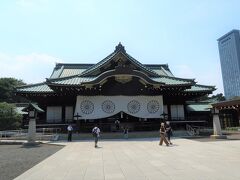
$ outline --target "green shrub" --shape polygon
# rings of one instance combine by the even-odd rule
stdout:
[[[226,127],[225,130],[230,131],[238,131],[240,128],[240,127]]]
[[[20,127],[22,118],[22,115],[18,114],[16,111],[16,107],[14,105],[3,102],[4,103],[0,103],[0,130],[4,130],[17,129]]]

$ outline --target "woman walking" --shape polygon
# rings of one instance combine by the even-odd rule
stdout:
[[[172,133],[172,129],[169,121],[167,121],[166,124],[165,129],[166,127],[166,133],[169,144],[172,145],[172,143],[170,139],[171,139]]]
[[[166,136],[166,131],[164,123],[161,123],[160,132],[160,140],[159,145],[162,145],[163,144],[163,140],[167,147],[168,145],[169,147],[169,144],[167,140],[166,139],[165,134]]]

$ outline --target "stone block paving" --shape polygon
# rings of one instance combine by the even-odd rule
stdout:
[[[158,146],[158,139],[144,139],[140,140],[131,140],[121,141],[117,140],[99,141],[99,148],[93,148],[93,142],[88,141],[65,143],[59,143],[67,146],[35,166],[16,178],[16,180],[166,180],[240,180],[240,141],[228,141],[206,142],[202,142],[184,139],[173,139],[173,145],[169,147],[163,146]]]

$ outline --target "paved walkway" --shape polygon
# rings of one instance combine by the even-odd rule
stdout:
[[[93,142],[82,142],[62,143],[67,144],[64,148],[16,178],[18,180],[84,180],[104,180],[143,180],[147,179],[152,180],[234,180],[240,180],[240,141],[201,142],[183,139],[173,139],[174,145],[170,147],[163,146],[159,146],[157,139],[146,139],[144,140],[114,141],[103,141],[98,144],[102,147],[94,149]]]

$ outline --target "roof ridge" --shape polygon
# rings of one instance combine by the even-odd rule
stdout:
[[[196,83],[194,78],[192,79],[183,78],[175,77],[176,76],[173,77],[165,75],[158,75],[160,76],[155,78],[163,77],[169,78],[172,79],[176,79],[186,81],[191,81],[195,83]],[[152,77],[154,78],[156,77]]]
[[[161,70],[168,76],[169,76],[168,73],[169,72],[174,78],[174,76],[170,70],[169,71],[169,67],[167,71],[164,67],[161,67]]]
[[[101,66],[102,66],[106,63],[114,56],[119,53],[121,53],[129,59],[133,61],[136,65],[154,75],[158,75],[158,74],[148,67],[141,63],[137,60],[127,53],[126,52],[125,48],[124,47],[120,42],[116,47],[113,53],[112,53],[105,58],[100,61],[94,65],[82,72],[82,75],[86,75],[86,74],[91,72],[95,69],[93,68],[96,67],[100,65]]]
[[[32,84],[23,85],[15,87],[17,88],[15,89],[19,89],[23,88],[36,86],[41,85],[47,85],[45,80],[44,82]]]
[[[87,65],[85,66],[95,65],[92,63],[57,63],[56,66],[62,65],[61,66],[69,65],[71,66],[78,65]]]
[[[166,64],[145,64],[143,65],[150,66],[168,66],[167,62]]]
[[[124,54],[126,55],[138,65],[142,65],[140,66],[146,68],[144,69],[156,75],[159,75],[151,69],[140,62],[127,53],[125,52]]]
[[[54,82],[58,80],[71,79],[71,78],[79,76],[79,78],[81,74],[77,74],[75,75],[68,76],[64,77],[54,78],[46,78],[46,82]]]
[[[81,75],[84,75],[92,71],[94,67],[100,64],[103,65],[104,64],[108,61],[105,60],[109,59],[109,57],[114,56],[112,55],[117,53],[115,52],[114,52],[110,54],[106,57],[97,63],[93,65],[81,73]],[[105,62],[103,61],[107,61]],[[102,62],[103,64],[101,64]]]
[[[209,87],[216,88],[216,86],[205,85],[197,84],[196,82],[195,86],[202,87],[208,87],[211,88]]]

